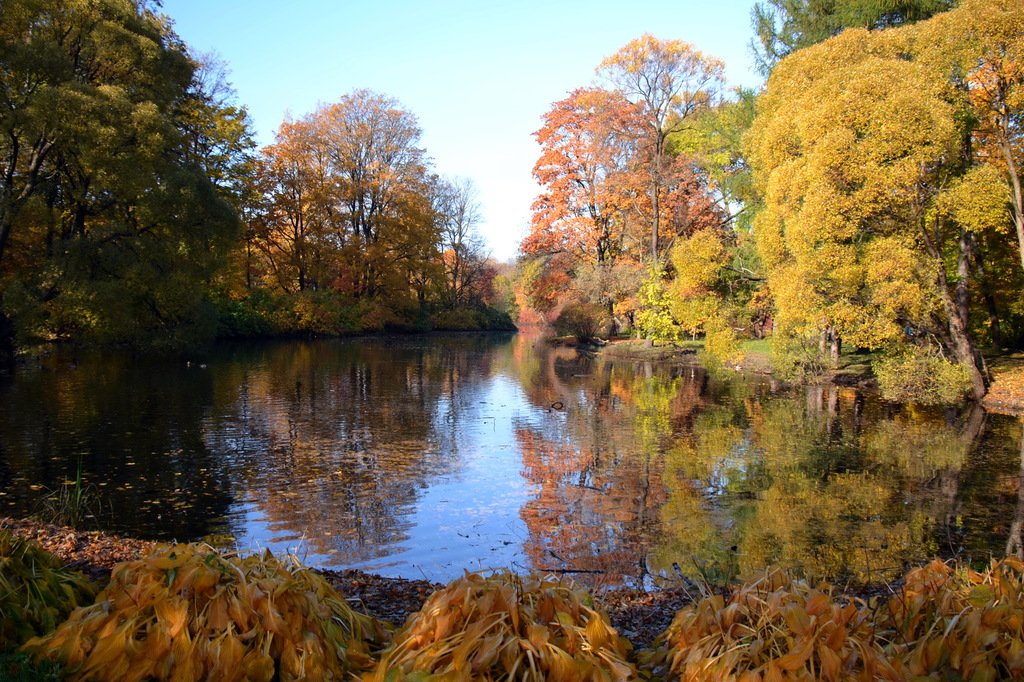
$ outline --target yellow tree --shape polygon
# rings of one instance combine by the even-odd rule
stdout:
[[[432,202],[425,152],[418,146],[420,133],[414,116],[389,97],[361,89],[342,97],[338,103],[325,105],[300,120],[283,124],[275,144],[264,150],[263,173],[269,181],[269,211],[262,247],[277,281],[284,291],[333,289],[359,298],[386,299],[388,303],[409,301],[415,293],[422,300],[428,287],[439,275],[440,226]]]
[[[648,33],[632,41],[601,63],[597,72],[626,98],[639,105],[646,129],[640,145],[646,152],[640,160],[642,169],[648,180],[651,206],[651,258],[656,267],[660,257],[659,242],[663,216],[662,193],[667,182],[665,175],[670,166],[666,146],[669,136],[689,129],[696,115],[712,106],[718,100],[724,81],[724,64],[716,58],[704,54],[687,42],[676,40],[660,40]]]
[[[947,84],[927,63],[906,58],[908,32],[873,34],[857,29],[790,56],[776,67],[761,102],[757,119],[748,137],[751,159],[767,205],[755,222],[755,232],[778,308],[777,335],[798,338],[826,331],[834,340],[845,339],[865,348],[905,347],[908,342],[925,342],[939,332],[944,339],[940,352],[953,355],[976,398],[985,393],[985,381],[976,363],[975,350],[952,288],[956,283],[947,272],[947,259],[964,262],[962,227],[944,218],[938,207],[944,192],[963,171],[959,162],[963,133],[949,99]],[[942,319],[944,329],[933,329],[932,319]]]
[[[338,256],[327,234],[337,225],[332,225],[334,197],[334,184],[329,163],[309,119],[294,122],[286,121],[279,129],[276,142],[264,149],[258,167],[263,187],[266,192],[265,213],[260,220],[266,227],[256,241],[264,257],[269,277],[285,292],[316,290],[327,285],[330,278],[325,264]]]
[[[964,118],[972,124],[970,143],[966,150],[971,165],[988,166],[999,173],[981,171],[972,182],[972,191],[966,194],[977,208],[979,196],[997,196],[997,201],[1009,205],[1020,264],[1024,269],[1024,191],[1021,186],[1024,169],[1024,4],[1017,0],[965,0],[957,10],[940,15],[922,25],[913,32],[914,50],[921,60],[935,66],[954,87],[957,105],[964,109]],[[989,201],[987,230],[1001,227],[1006,223],[1002,215],[994,215]],[[974,222],[981,216],[975,211]]]

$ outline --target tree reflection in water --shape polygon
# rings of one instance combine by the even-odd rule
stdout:
[[[97,520],[105,527],[146,537],[187,540],[213,532],[235,534],[243,547],[298,548],[311,564],[368,568],[390,574],[446,580],[468,569],[508,566],[559,571],[599,584],[647,584],[684,575],[724,579],[753,576],[771,563],[817,578],[858,582],[893,578],[909,564],[938,553],[983,558],[990,553],[1020,553],[1024,536],[1024,438],[1020,420],[973,410],[950,412],[886,404],[851,389],[832,387],[785,389],[762,377],[714,376],[699,368],[600,358],[521,334],[515,337],[478,335],[279,343],[224,347],[204,363],[148,363],[122,356],[77,357],[74,369],[54,356],[46,368],[27,368],[0,387],[7,408],[0,417],[0,509],[12,514],[32,513],[44,491],[75,477],[77,467],[111,512]]]

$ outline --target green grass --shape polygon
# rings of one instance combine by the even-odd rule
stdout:
[[[28,655],[21,653],[0,653],[0,682],[57,682],[62,679],[61,667],[56,663],[48,661],[44,661],[38,664],[32,662]]]
[[[741,341],[741,350],[745,353],[762,353],[768,355],[771,351],[771,344],[769,339],[765,338],[766,339],[752,339]]]

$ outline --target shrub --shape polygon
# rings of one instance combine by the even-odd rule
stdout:
[[[278,331],[273,325],[275,301],[270,292],[264,289],[255,289],[244,298],[237,300],[225,298],[217,300],[218,318],[218,327],[217,336],[221,338],[247,338],[271,335]]]
[[[371,666],[370,647],[383,644],[384,629],[375,619],[354,612],[347,603],[322,577],[297,565],[287,565],[268,553],[243,559],[194,544],[169,547],[140,560],[121,564],[114,571],[109,586],[99,594],[94,605],[78,610],[52,634],[29,641],[23,648],[39,661],[49,659],[63,664],[70,679],[165,680],[172,679],[261,680],[338,679]]]
[[[812,588],[799,581],[791,581],[784,573],[776,571],[753,583],[736,588],[727,600],[720,595],[711,596],[679,611],[666,631],[658,639],[652,660],[656,673],[677,680],[784,680],[901,679],[874,640],[869,611],[853,603],[839,604],[832,599],[827,586]]]
[[[32,637],[51,632],[79,605],[91,603],[97,590],[84,575],[62,567],[58,560],[33,543],[0,530],[0,651],[13,649]]]
[[[890,598],[878,621],[891,639],[889,651],[905,679],[925,678],[990,680],[1003,679],[1021,679],[1024,675],[1024,563],[1014,557],[991,563],[989,570],[977,572],[967,567],[953,567],[936,560],[907,574],[903,590]]]
[[[368,679],[372,682],[395,682],[425,679],[522,680],[620,680],[636,678],[636,668],[626,661],[630,646],[610,625],[605,614],[595,610],[588,595],[556,579],[532,575],[521,578],[507,572],[487,577],[469,573],[432,595],[419,612],[411,616]]]
[[[290,301],[293,318],[293,331],[308,335],[321,335],[332,336],[351,331],[348,307],[340,296],[333,292],[301,292],[290,297]]]
[[[431,316],[431,324],[433,328],[437,330],[456,331],[474,331],[483,329],[483,322],[473,309],[459,308],[452,310],[445,310],[439,311]]]
[[[573,302],[565,306],[553,323],[554,328],[559,335],[572,336],[582,342],[591,341],[606,332],[606,328],[610,326],[607,313],[599,305],[577,302]]]
[[[960,402],[971,387],[967,369],[958,363],[952,362],[925,349],[914,346],[910,346],[893,353],[887,354],[875,362],[873,367],[883,398],[898,402],[912,402],[922,404],[950,404]]]
[[[770,361],[774,374],[785,381],[800,382],[810,381],[825,375],[829,370],[826,360],[819,351],[819,338],[796,334],[786,335],[778,334],[771,339]]]
[[[516,327],[507,313],[490,307],[473,308],[469,307],[462,307],[449,310],[441,310],[434,313],[430,316],[430,327],[435,330],[448,331],[515,331]]]
[[[681,338],[681,330],[675,321],[671,313],[671,300],[667,293],[664,281],[664,271],[651,270],[643,282],[639,290],[638,295],[640,306],[635,316],[635,326],[638,333],[654,342],[660,342],[678,344]]]

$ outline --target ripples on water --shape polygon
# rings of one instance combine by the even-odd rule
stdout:
[[[784,389],[763,377],[715,377],[698,368],[596,358],[523,336],[477,335],[273,343],[224,347],[200,362],[152,363],[120,356],[49,358],[0,385],[6,408],[0,418],[0,513],[23,515],[38,511],[46,494],[81,477],[99,503],[95,523],[106,529],[162,540],[195,540],[211,534],[234,536],[240,548],[298,552],[310,565],[356,567],[388,575],[448,580],[465,570],[511,567],[566,571],[599,584],[648,584],[683,574],[721,580],[753,575],[769,564],[788,566],[815,578],[859,581],[892,578],[910,564],[936,554],[984,558],[1018,541],[1024,513],[1021,421],[977,410],[960,413],[889,405],[850,389],[831,387]]]

